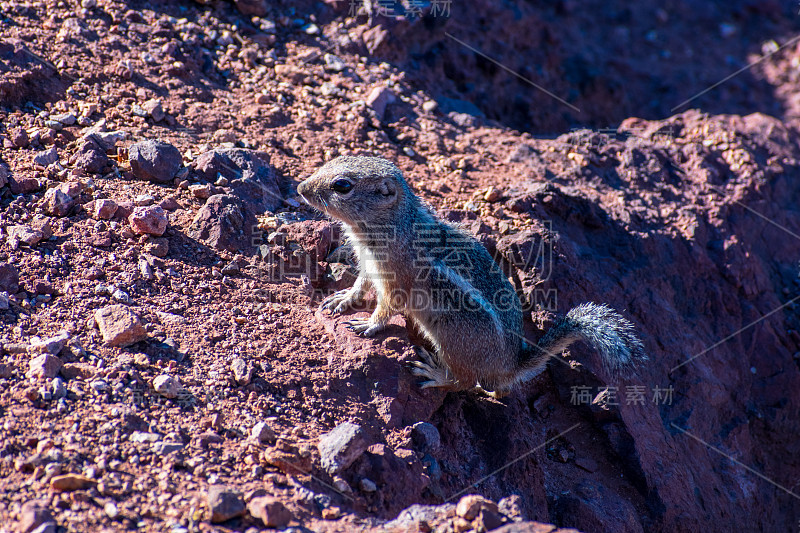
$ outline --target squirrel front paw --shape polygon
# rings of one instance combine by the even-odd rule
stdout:
[[[320,305],[321,309],[331,310],[333,314],[339,314],[346,311],[359,302],[354,290],[351,288],[338,291],[324,299]]]

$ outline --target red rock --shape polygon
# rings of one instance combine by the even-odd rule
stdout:
[[[210,183],[206,183],[204,184],[197,184],[189,186],[189,190],[196,198],[201,199],[208,199],[212,195],[212,191],[214,188]]]
[[[498,510],[497,504],[479,495],[468,495],[462,497],[459,501],[456,507],[456,514],[459,516],[468,520],[474,520],[482,510],[488,510],[497,514]]]
[[[38,179],[31,177],[16,177],[12,175],[9,178],[10,189],[13,194],[30,194],[38,191],[43,187]]]
[[[287,81],[292,84],[297,85],[304,83],[306,76],[302,69],[297,68],[293,65],[285,64],[276,64],[274,68],[276,76],[283,81]]]
[[[348,422],[344,422],[331,431],[320,436],[318,446],[322,467],[332,475],[339,473],[348,467],[370,446],[365,433],[358,425]]]
[[[61,375],[68,380],[79,377],[85,380],[94,377],[98,370],[95,366],[88,363],[65,363],[61,370]]]
[[[24,148],[28,146],[30,140],[27,131],[23,128],[19,128],[11,131],[11,140],[14,145],[19,148]]]
[[[431,453],[435,452],[439,449],[441,440],[439,432],[435,426],[427,422],[418,422],[411,427],[411,437],[415,448],[422,453]]]
[[[145,207],[136,207],[133,212],[128,218],[132,230],[137,233],[159,236],[163,235],[166,230],[168,223],[168,218],[166,212],[159,206],[147,206]]]
[[[211,444],[218,444],[223,443],[225,439],[219,435],[213,432],[204,432],[199,435],[195,438],[193,442],[198,446],[202,448],[207,448]]]
[[[526,514],[524,510],[524,506],[525,504],[522,498],[519,494],[513,494],[501,499],[498,503],[498,507],[501,513],[514,521],[522,521],[526,518]]]
[[[499,527],[503,524],[503,520],[498,512],[483,508],[479,513],[475,520],[475,522],[479,531],[492,531]]]
[[[251,439],[262,444],[271,443],[275,441],[276,437],[275,433],[267,422],[258,422],[253,428],[251,432]]]
[[[321,515],[324,520],[336,520],[340,518],[342,514],[340,508],[336,507],[327,507],[322,510]]]
[[[46,192],[43,205],[45,212],[53,216],[60,217],[64,217],[71,211],[75,204],[74,199],[60,190],[59,188],[51,188]]]
[[[73,199],[77,198],[82,193],[84,189],[84,185],[80,182],[76,181],[70,181],[61,183],[56,186],[57,189]]]
[[[20,533],[30,533],[37,529],[42,523],[53,521],[53,516],[51,512],[48,508],[46,502],[42,500],[32,500],[24,503],[20,512],[16,530]]]
[[[18,241],[29,246],[35,246],[44,237],[41,231],[34,229],[28,225],[15,225],[17,226],[12,226],[7,229],[9,239]]]
[[[104,147],[102,141],[98,141],[90,136],[85,141],[70,159],[70,163],[76,167],[81,169],[90,174],[96,174],[101,172],[112,163],[107,155]]]
[[[0,81],[0,99],[8,106],[22,106],[27,102],[33,100],[56,101],[62,98],[66,87],[55,67],[49,63],[45,63],[20,40],[6,39],[4,34],[4,39],[0,44],[0,53],[4,66],[4,74]]]
[[[28,351],[32,354],[43,354],[58,355],[70,339],[70,336],[67,332],[63,331],[56,335],[43,339],[39,339],[31,342]]]
[[[107,248],[113,245],[113,241],[110,232],[106,231],[102,231],[94,234],[90,237],[89,241],[92,246],[100,248]]]
[[[92,210],[92,217],[101,220],[109,220],[114,216],[118,209],[118,205],[114,200],[108,199],[99,199],[94,201],[94,204]]]
[[[54,218],[46,216],[37,214],[30,222],[30,227],[42,233],[42,239],[49,239],[53,235],[53,231],[52,227]]]
[[[279,499],[270,496],[262,496],[252,499],[248,505],[248,510],[253,517],[260,519],[265,527],[270,528],[283,529],[293,518],[292,514]]]
[[[165,115],[163,110],[162,103],[159,99],[150,99],[142,104],[142,108],[155,122],[159,122],[164,119]]]
[[[56,356],[48,353],[32,358],[29,364],[30,368],[26,376],[32,379],[41,378],[52,378],[57,376],[63,365],[62,360]]]
[[[17,269],[14,265],[7,263],[0,263],[0,290],[12,294],[16,294],[19,289],[19,274]]]
[[[384,118],[385,112],[388,105],[395,102],[396,97],[393,91],[386,87],[376,87],[371,91],[366,100],[367,105],[370,106],[381,120]]]
[[[159,204],[164,210],[169,211],[173,211],[179,208],[180,206],[175,198],[170,196],[163,199]]]
[[[153,389],[159,394],[169,399],[176,399],[183,388],[181,382],[177,377],[165,374],[163,374],[156,377],[153,381]]]
[[[351,468],[361,477],[365,477],[373,481],[380,488],[377,492],[380,496],[382,506],[390,513],[396,513],[403,509],[409,501],[418,501],[429,482],[428,476],[423,473],[423,466],[413,451],[401,448],[395,450],[384,444],[373,444]]]
[[[38,152],[33,159],[34,164],[44,167],[46,167],[58,161],[59,157],[57,148],[53,147],[52,148]]]
[[[527,521],[525,522],[517,522],[505,525],[492,531],[492,533],[572,533],[570,532],[581,533],[576,530],[564,529],[558,529],[555,525],[537,522]]]
[[[280,227],[280,231],[286,234],[286,242],[294,242],[299,244],[314,261],[324,261],[331,250],[333,235],[333,228],[331,223],[327,221],[320,221],[309,220],[293,223],[285,224]]]
[[[132,201],[118,201],[117,204],[117,209],[113,217],[114,219],[121,220],[127,220],[133,212],[136,207]]]
[[[224,485],[213,485],[208,489],[207,502],[207,507],[209,511],[209,520],[213,523],[220,523],[244,515],[246,511],[245,505],[242,499],[241,493]]]
[[[121,304],[114,304],[97,310],[94,315],[95,320],[106,344],[111,346],[124,347],[138,342],[147,338],[147,333],[140,321],[137,315],[126,306]]]
[[[53,285],[53,284],[44,280],[38,279],[33,282],[31,289],[33,293],[40,294],[44,294],[55,295],[59,292],[57,290]]]
[[[210,182],[216,182],[219,176],[225,178],[229,183],[234,195],[238,197],[246,207],[253,210],[254,214],[260,215],[266,211],[273,211],[282,205],[283,199],[280,189],[278,175],[270,163],[269,155],[264,152],[254,150],[235,148],[219,148],[201,154],[194,163],[195,171],[203,180]]]
[[[455,505],[451,503],[447,503],[440,505],[426,505],[414,504],[401,511],[395,519],[388,522],[383,525],[382,530],[386,532],[397,533],[430,531],[439,530],[433,526],[440,524],[449,526],[452,521]],[[445,532],[449,529],[442,528]]]
[[[169,252],[169,241],[165,238],[151,238],[145,245],[145,251],[157,257],[163,258],[167,256]]]
[[[215,195],[208,199],[206,203],[197,213],[188,232],[189,236],[195,239],[205,241],[214,248],[220,250],[238,251],[253,247],[252,243],[245,232],[245,218],[242,212],[242,205],[240,200],[234,196],[228,195]]]
[[[94,480],[82,475],[76,474],[67,474],[55,476],[50,480],[50,485],[53,490],[64,492],[68,492],[85,489],[94,486],[97,482]]]

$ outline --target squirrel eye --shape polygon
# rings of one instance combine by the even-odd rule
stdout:
[[[331,187],[334,191],[338,193],[345,194],[349,192],[353,189],[353,183],[346,179],[339,179],[332,183]]]

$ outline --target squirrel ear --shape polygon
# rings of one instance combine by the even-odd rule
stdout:
[[[396,194],[396,186],[395,182],[391,179],[387,179],[389,178],[383,180],[378,190],[384,196],[392,196]]]

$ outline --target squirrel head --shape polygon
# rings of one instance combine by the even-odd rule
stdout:
[[[298,185],[297,192],[309,205],[353,227],[385,222],[392,223],[396,217],[396,211],[403,202],[413,196],[400,171],[392,162],[381,158],[360,156],[340,156],[326,163],[307,179]]]

